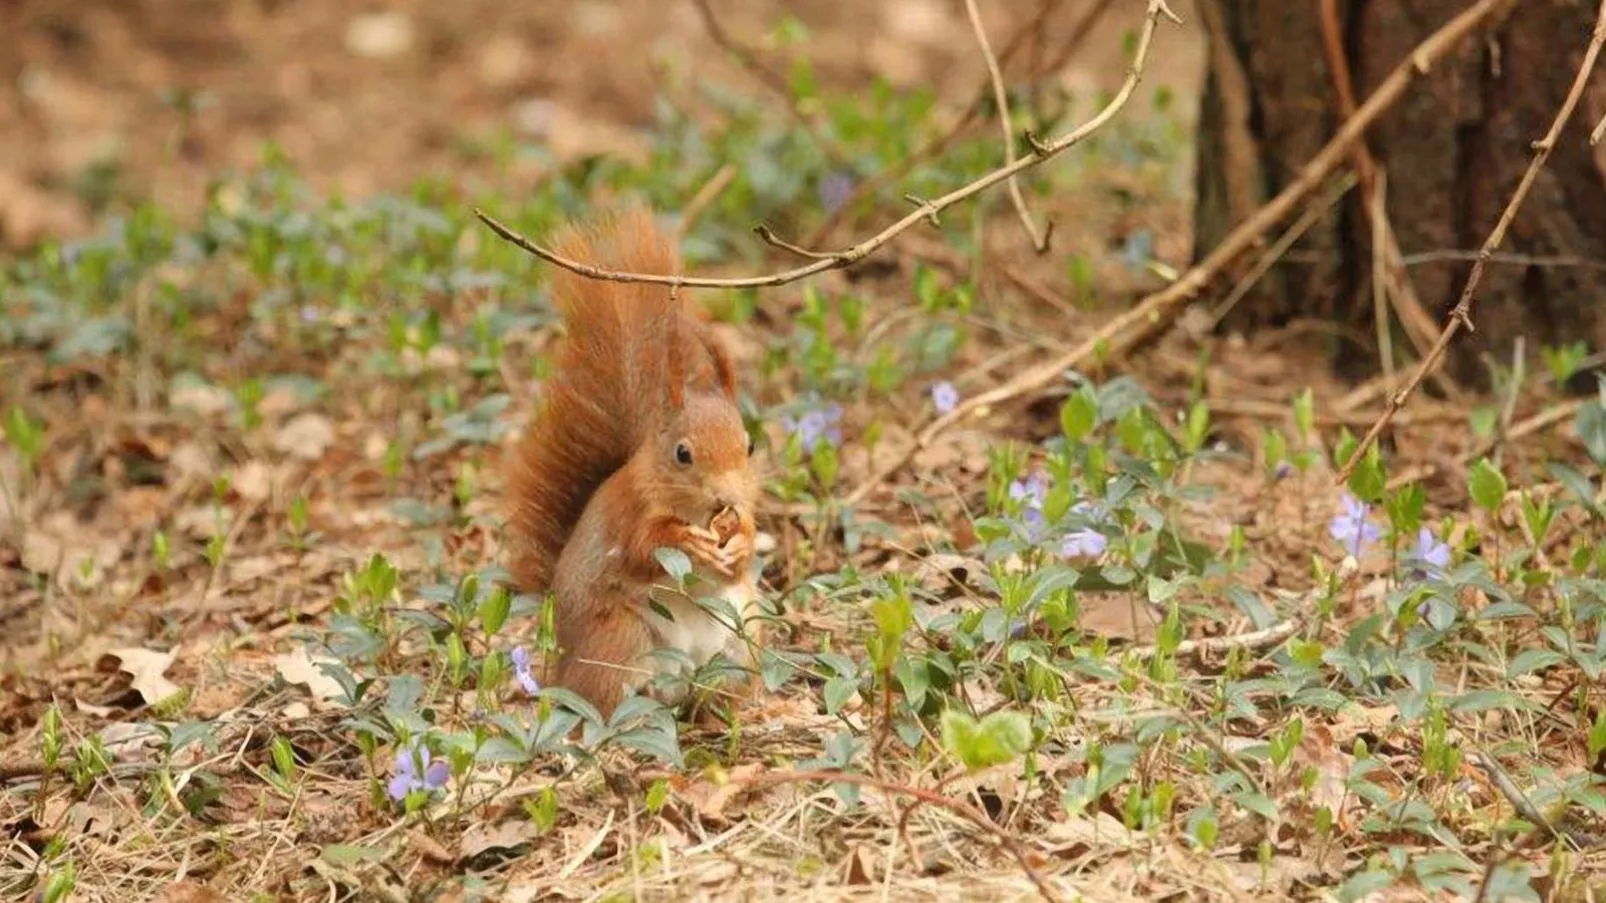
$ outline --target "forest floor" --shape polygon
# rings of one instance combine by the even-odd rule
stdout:
[[[560,694],[526,692],[510,651],[538,642],[533,603],[501,594],[500,452],[524,422],[553,336],[540,268],[473,219],[478,205],[533,237],[632,197],[674,217],[694,271],[738,276],[794,265],[751,233],[760,221],[810,247],[842,247],[1002,162],[990,105],[939,156],[921,156],[988,83],[971,31],[948,2],[711,4],[730,51],[691,2],[532,4],[34,2],[0,6],[0,245],[10,249],[0,275],[0,897],[48,901],[706,899],[1587,899],[1598,893],[1606,710],[1596,693],[1606,590],[1599,459],[1606,458],[1606,408],[1552,388],[1592,358],[1549,348],[1546,369],[1458,403],[1418,397],[1349,487],[1367,509],[1348,507],[1333,464],[1380,411],[1379,381],[1353,386],[1309,362],[1332,355],[1333,329],[1304,323],[1246,338],[1177,327],[1151,347],[978,413],[918,445],[943,390],[968,399],[1059,353],[1190,265],[1193,146],[1203,42],[1190,2],[1174,4],[1188,25],[1161,27],[1142,87],[1104,130],[1021,180],[1033,216],[1056,224],[1052,251],[1036,255],[1001,189],[907,232],[861,267],[756,293],[706,292],[740,361],[766,483],[762,581],[770,622],[761,696],[718,730],[645,705],[602,725]],[[995,51],[1043,8],[1049,25],[1005,61],[1018,121],[1053,136],[1092,116],[1123,82],[1142,3],[982,4]],[[416,744],[448,764],[442,784],[390,795]],[[810,449],[789,422],[836,407],[839,433]]]

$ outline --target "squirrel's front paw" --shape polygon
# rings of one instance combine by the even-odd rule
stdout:
[[[708,529],[687,525],[681,538],[680,547],[697,563],[703,565],[727,577],[734,577],[733,562],[726,548],[722,548],[720,537]]]

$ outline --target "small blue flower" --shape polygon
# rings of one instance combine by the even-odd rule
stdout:
[[[841,443],[840,423],[842,412],[840,405],[833,403],[807,411],[799,417],[785,416],[782,421],[783,426],[789,433],[797,437],[804,453],[812,454],[823,440],[834,447]]]
[[[1109,519],[1108,513],[1099,503],[1091,501],[1081,501],[1072,506],[1071,513],[1085,517],[1093,523],[1100,524],[1107,523]]]
[[[530,654],[522,645],[513,649],[510,654],[514,667],[514,678],[528,694],[533,696],[539,693],[541,688],[539,683],[530,671],[531,663]]]
[[[1012,481],[1008,489],[1009,498],[1023,503],[1023,508],[1035,508],[1040,509],[1046,499],[1048,488],[1047,476],[1042,471],[1035,471],[1024,479]]]
[[[1451,553],[1447,544],[1440,542],[1429,527],[1422,525],[1419,530],[1416,548],[1412,557],[1418,566],[1413,571],[1414,578],[1418,580],[1440,577],[1450,563]]]
[[[450,765],[444,760],[432,761],[432,753],[416,736],[411,742],[397,749],[393,776],[387,786],[388,795],[397,802],[403,801],[411,791],[425,789],[433,790],[445,785],[450,775]]]
[[[1042,509],[1048,492],[1048,478],[1042,471],[1036,471],[1025,478],[1012,481],[1008,489],[1009,498],[1021,504],[1018,521],[1025,533],[1028,542],[1035,545],[1044,539],[1047,531],[1046,519]]]
[[[955,408],[959,400],[959,393],[952,383],[943,381],[933,385],[931,389],[931,397],[934,405],[939,414],[948,414]]]
[[[1096,557],[1103,554],[1107,547],[1107,539],[1103,534],[1091,529],[1083,529],[1068,534],[1063,538],[1061,546],[1061,554],[1066,558],[1085,557]]]
[[[1341,543],[1348,554],[1359,559],[1363,553],[1367,544],[1377,540],[1380,534],[1379,529],[1367,520],[1369,506],[1346,492],[1342,495],[1341,501],[1344,511],[1331,521],[1329,530],[1332,537]]]
[[[851,175],[837,170],[828,174],[821,179],[818,188],[819,201],[827,214],[833,213],[849,199],[855,188],[855,181]]]

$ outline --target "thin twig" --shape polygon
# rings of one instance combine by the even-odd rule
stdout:
[[[1285,620],[1262,629],[1242,634],[1180,641],[1171,654],[1178,656],[1197,654],[1221,654],[1237,649],[1260,652],[1278,645],[1298,632],[1300,625],[1296,620]],[[1155,645],[1131,647],[1124,653],[1142,659],[1153,658],[1159,654],[1159,647]]]
[[[1594,270],[1606,270],[1606,262],[1575,256],[1559,255],[1545,256],[1514,253],[1494,253],[1489,256],[1489,263],[1545,268],[1578,268]],[[1442,262],[1464,262],[1475,261],[1479,256],[1479,251],[1447,250],[1436,250],[1416,253],[1402,257],[1402,263],[1407,267]]]
[[[1388,228],[1385,194],[1386,177],[1380,172],[1375,174],[1374,188],[1366,196],[1373,240],[1372,267],[1374,322],[1377,334],[1381,367],[1388,385],[1393,386],[1395,379],[1395,360],[1387,304],[1386,265],[1385,241],[1379,240]],[[1357,146],[1364,155],[1364,144]]]
[[[1148,11],[1131,68],[1120,92],[1095,116],[1076,129],[1040,147],[1036,153],[999,168],[936,199],[927,201],[881,232],[849,248],[825,256],[806,265],[762,276],[738,278],[705,278],[680,275],[637,273],[608,270],[573,260],[537,245],[476,207],[475,214],[501,238],[550,263],[589,278],[608,281],[711,288],[743,288],[775,286],[797,281],[826,271],[845,268],[859,262],[908,228],[1029,168],[1037,166],[1082,141],[1104,125],[1128,102],[1140,79],[1151,49],[1153,36],[1161,16],[1180,22],[1164,0],[1148,0]]]
[[[901,794],[951,812],[995,837],[1012,856],[1045,900],[1054,901],[1061,899],[1047,879],[1030,861],[1024,844],[1007,830],[974,806],[929,790],[850,772],[830,770],[811,770],[807,771],[773,771],[732,778],[733,782],[740,785],[811,783],[846,783],[875,788],[888,793]]]
[[[684,237],[689,233],[706,208],[727,188],[734,179],[738,170],[734,164],[726,163],[700,188],[683,209],[678,228],[679,236]]]
[[[1479,750],[1474,750],[1468,758],[1482,770],[1499,791],[1512,805],[1518,816],[1533,825],[1536,830],[1548,835],[1561,842],[1569,842],[1578,850],[1594,845],[1594,839],[1580,832],[1569,830],[1563,831],[1554,826],[1511,779],[1502,766],[1491,756]]]
[[[1591,146],[1597,145],[1606,135],[1606,116],[1603,116],[1601,120],[1592,131],[1590,137],[1589,142]]]
[[[1335,480],[1341,485],[1347,481],[1354,468],[1420,384],[1425,376],[1440,363],[1450,343],[1460,330],[1475,331],[1470,317],[1473,295],[1489,258],[1503,241],[1507,230],[1526,197],[1578,103],[1606,36],[1606,0],[1602,0],[1591,38],[1572,86],[1546,135],[1534,144],[1534,157],[1498,221],[1481,248],[1457,303],[1433,347],[1403,388],[1390,396],[1383,413],[1357,446]]]
[[[930,140],[917,150],[888,167],[860,181],[848,195],[814,232],[806,244],[818,245],[824,242],[858,201],[910,172],[919,163],[940,155],[971,130],[990,92],[990,84],[985,80],[972,91],[973,99],[964,106],[958,119],[942,134]],[[1083,43],[1096,23],[1112,4],[1113,0],[1098,0],[1097,4],[1078,21],[1062,46],[1059,63],[1051,64],[1045,71],[1052,71]],[[1040,9],[1034,20],[1016,32],[999,56],[1001,68],[1005,68],[1031,35],[1041,30],[1047,20],[1065,0],[1054,0]]]
[[[1261,257],[1250,270],[1234,287],[1209,315],[1204,331],[1213,330],[1248,292],[1279,260],[1284,258],[1288,250],[1355,185],[1355,177],[1351,174],[1346,174],[1328,195],[1309,207]]]
[[[1015,146],[1016,138],[1011,120],[1010,108],[1002,73],[991,47],[975,0],[964,0],[967,15],[989,74],[1002,133],[1006,165],[1013,166],[1018,162]],[[1012,176],[1007,183],[1007,189],[1018,216],[1036,251],[1041,254],[1047,252],[1053,229],[1052,219],[1048,221],[1041,233],[1033,222],[1016,178]]]

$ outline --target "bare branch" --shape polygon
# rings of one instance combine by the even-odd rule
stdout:
[[[1148,0],[1148,10],[1129,72],[1120,90],[1098,114],[1076,129],[1045,145],[1044,152],[1018,159],[940,197],[923,204],[877,234],[849,248],[822,256],[809,264],[763,276],[736,278],[713,278],[612,271],[574,261],[534,243],[476,207],[475,214],[500,237],[539,258],[588,278],[610,281],[710,288],[741,288],[775,286],[797,281],[826,271],[845,268],[859,262],[911,226],[1051,158],[1086,139],[1104,125],[1124,107],[1135,90],[1148,59],[1158,21],[1162,15],[1174,18],[1164,0]]]
[[[1475,290],[1489,259],[1504,240],[1505,234],[1549,156],[1578,103],[1606,37],[1606,0],[1602,0],[1591,38],[1572,86],[1546,135],[1534,144],[1534,156],[1498,221],[1481,248],[1458,300],[1435,344],[1404,387],[1389,397],[1385,410],[1360,442],[1335,479],[1341,484],[1348,480],[1358,462],[1419,386],[1425,376],[1440,364],[1450,343],[1461,329],[1472,332],[1471,308]]]
[[[1013,166],[1018,161],[1015,146],[1016,139],[1011,121],[1010,110],[1002,73],[992,50],[975,0],[964,0],[967,15],[989,74],[1002,133],[1006,165]],[[1018,179],[1011,177],[1007,186],[1012,202],[1024,228],[1038,253],[1046,253],[1053,228],[1051,220],[1041,233],[1032,220],[1019,186]],[[1033,149],[1038,157],[1044,156],[1038,149],[1041,145],[1033,138]]]
[[[815,231],[806,244],[819,245],[833,232],[841,220],[859,200],[906,175],[920,162],[939,156],[972,129],[991,90],[990,80],[984,80],[972,92],[973,98],[964,106],[958,119],[942,134],[932,139],[911,154],[859,182],[849,194]],[[1113,4],[1113,0],[1097,0],[1094,4],[1079,18],[1062,44],[1057,58],[1041,70],[1056,71],[1086,40],[1097,23]],[[1032,35],[1039,33],[1064,0],[1050,0],[1039,9],[1033,21],[1020,28],[998,56],[1001,68],[1005,68]]]

